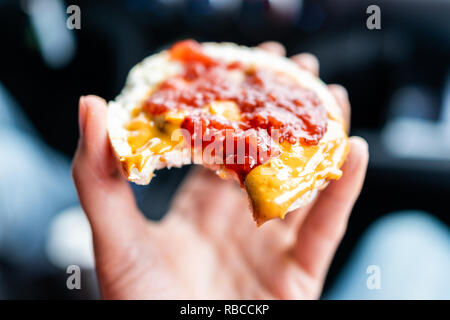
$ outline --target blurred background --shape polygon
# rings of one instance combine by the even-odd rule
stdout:
[[[395,1],[335,0],[127,0],[93,1],[31,0],[0,0],[0,78],[2,106],[0,110],[0,292],[0,298],[98,298],[89,245],[87,224],[77,218],[77,201],[72,187],[57,187],[61,183],[71,184],[67,169],[78,142],[77,103],[80,95],[97,94],[110,101],[120,92],[130,68],[145,57],[171,45],[175,41],[191,37],[199,41],[229,41],[251,46],[267,40],[278,40],[286,46],[288,55],[309,51],[320,59],[320,76],[327,83],[340,83],[348,89],[352,108],[352,134],[363,136],[369,143],[371,157],[366,181],[349,223],[348,231],[335,257],[326,282],[325,295],[339,276],[364,234],[375,222],[396,211],[412,210],[423,213],[448,234],[450,217],[450,0],[399,0]],[[148,187],[134,187],[139,204],[149,218],[158,219],[163,216],[178,185],[189,168],[161,171]],[[83,277],[83,290],[66,290],[66,267],[74,256],[80,257],[75,262],[87,270],[88,277]],[[368,30],[366,7],[376,3],[381,9],[381,30]],[[80,29],[70,30],[66,25],[68,5],[78,5],[81,11]],[[47,166],[60,158],[52,167],[53,174],[43,177],[36,163]],[[49,150],[38,161],[32,159],[43,150]],[[19,139],[11,134],[12,127],[19,132]],[[64,219],[57,217],[62,210],[66,214]],[[33,139],[23,137],[25,130]]]

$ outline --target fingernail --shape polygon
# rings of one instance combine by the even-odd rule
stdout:
[[[78,116],[79,124],[79,131],[80,137],[82,137],[84,133],[86,122],[86,108],[85,97],[83,96],[81,96],[79,100],[79,118]]]

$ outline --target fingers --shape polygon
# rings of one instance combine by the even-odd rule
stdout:
[[[295,62],[303,69],[310,72],[317,77],[319,76],[319,62],[317,58],[313,55],[308,53],[301,53],[303,54],[298,54],[291,57],[291,59]]]
[[[119,240],[132,231],[138,220],[143,219],[136,208],[134,197],[128,184],[121,176],[116,165],[113,153],[111,149],[107,133],[107,106],[104,100],[95,96],[80,97],[79,110],[80,139],[73,163],[72,173],[82,207],[86,214],[93,230],[94,236],[106,242]]]
[[[284,47],[281,43],[273,41],[266,41],[268,42],[264,42],[257,46],[259,47],[259,48],[267,51],[281,56],[285,56],[286,55],[286,51]]]
[[[328,87],[330,91],[333,95],[342,111],[344,120],[346,125],[346,129],[348,133],[350,129],[350,125],[351,109],[347,91],[343,86],[336,84],[332,84],[328,86]]]
[[[336,84],[332,84],[328,86],[330,91],[333,95],[342,111],[344,120],[346,124],[346,129],[349,133],[350,125],[350,119],[351,111],[350,104],[347,91],[343,86]],[[313,55],[308,53],[303,53],[290,57],[295,62],[302,68],[310,72],[314,75],[318,77],[319,75],[319,62],[317,58]]]
[[[301,68],[310,72],[316,76],[318,76],[319,72],[319,63],[317,59],[314,55],[307,53],[301,53],[303,54],[298,54],[291,57],[292,60],[298,64]],[[268,41],[262,43],[258,46],[259,48],[278,55],[282,56],[286,56],[286,50],[282,44],[278,42],[272,41]]]
[[[340,180],[331,182],[329,186],[324,190],[299,229],[296,243],[293,249],[294,256],[300,266],[313,277],[317,279],[323,280],[325,276],[332,258],[343,236],[346,229],[348,218],[355,202],[361,190],[365,175],[368,161],[368,147],[366,142],[361,138],[353,136],[350,140],[350,150],[346,160],[342,168],[343,174]]]
[[[346,124],[346,129],[349,133],[350,125],[350,104],[347,93],[346,89],[342,86],[335,84],[333,84],[328,86],[329,89],[334,96],[337,102],[343,113],[343,117]],[[313,55],[309,53],[302,53],[292,56],[291,58],[295,63],[303,69],[311,73],[318,78],[319,75],[319,62],[317,58]],[[269,41],[271,42],[265,42],[259,45],[258,47],[264,50],[283,56],[287,53],[283,45],[277,42]]]

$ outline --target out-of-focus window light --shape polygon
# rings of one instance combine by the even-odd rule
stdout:
[[[177,9],[185,5],[188,0],[125,0],[124,2],[127,8],[142,13],[142,12],[146,13],[146,11],[154,9]]]
[[[43,59],[48,66],[55,69],[61,68],[70,63],[75,54],[76,46],[76,41],[72,30],[69,30],[66,25],[66,6],[62,0],[23,0],[22,7],[29,16],[34,33],[36,37],[40,52]]]

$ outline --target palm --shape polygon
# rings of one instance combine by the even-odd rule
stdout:
[[[92,227],[97,271],[103,298],[174,298],[178,299],[215,298],[252,299],[269,298],[301,299],[318,297],[330,262],[345,230],[348,217],[361,188],[368,159],[367,146],[361,138],[350,138],[350,152],[342,169],[344,173],[340,180],[332,182],[318,197],[313,205],[288,215],[287,219],[270,221],[259,228],[253,222],[245,194],[236,183],[222,180],[207,170],[196,168],[179,190],[166,217],[161,222],[155,223],[146,220],[136,207],[134,198],[128,184],[118,172],[108,139],[106,127],[106,103],[98,97],[90,96],[80,99],[79,113],[81,138],[73,164],[73,174],[80,201]],[[348,120],[349,108],[348,101],[340,88],[330,87]],[[296,62],[303,66],[309,61],[304,57]],[[317,74],[317,66],[309,69]]]

